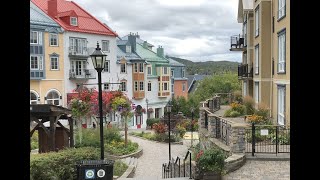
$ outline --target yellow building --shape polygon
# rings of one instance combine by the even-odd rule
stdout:
[[[270,116],[275,124],[290,126],[290,40],[290,0],[272,0],[268,1],[258,0],[239,0],[238,11],[238,22],[243,24],[242,34],[231,37],[231,51],[242,51],[242,63],[238,68],[238,76],[242,83],[242,89],[243,96],[250,96],[254,98],[256,105],[263,104],[270,108]]]
[[[63,35],[63,31],[61,27],[41,10],[30,1],[30,104],[51,104],[63,106],[67,106],[64,103],[65,94],[64,89],[64,66]]]

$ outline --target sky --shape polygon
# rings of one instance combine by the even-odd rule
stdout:
[[[241,33],[241,24],[237,22],[237,18],[238,0],[72,0],[102,22],[107,24],[110,28],[117,32],[121,38],[131,32],[139,34],[141,39],[145,40],[154,45],[154,52],[159,45],[163,47],[165,54],[190,60],[196,62],[203,61],[219,61],[223,60],[241,62],[241,52],[230,52],[230,36]]]

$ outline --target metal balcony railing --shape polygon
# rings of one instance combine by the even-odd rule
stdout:
[[[88,56],[88,51],[87,47],[86,47],[73,46],[69,47],[69,55],[73,55],[78,56],[76,55],[84,56]]]
[[[241,34],[237,35],[231,36],[231,46],[230,50],[232,51],[233,50],[241,50],[245,47],[244,44],[244,39],[243,35],[239,35]]]
[[[253,67],[249,66],[247,65],[249,64],[241,64],[239,65],[238,66],[238,78],[252,78],[253,76]]]
[[[75,70],[69,70],[69,79],[95,79],[96,77],[96,71],[93,69],[77,69]]]

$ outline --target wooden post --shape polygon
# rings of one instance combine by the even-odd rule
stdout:
[[[74,147],[74,136],[73,123],[73,119],[70,117],[68,117],[69,124],[70,128],[70,135],[69,133],[70,139],[70,147]]]
[[[56,118],[54,117],[49,117],[50,123],[50,143],[49,141],[50,145],[50,151],[55,151],[55,138],[56,122]]]

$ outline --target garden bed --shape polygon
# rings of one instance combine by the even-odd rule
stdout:
[[[162,137],[164,139],[159,139],[159,140],[156,138],[162,138],[160,137],[156,137],[158,136],[157,134],[153,134],[150,132],[144,133],[143,131],[141,132],[130,132],[129,135],[139,138],[146,140],[155,141],[153,142],[162,143],[167,143],[169,142],[168,139],[166,139]],[[175,140],[177,139],[171,138],[171,143],[174,144],[181,144],[182,146],[183,142],[183,141],[180,140],[178,141]]]

